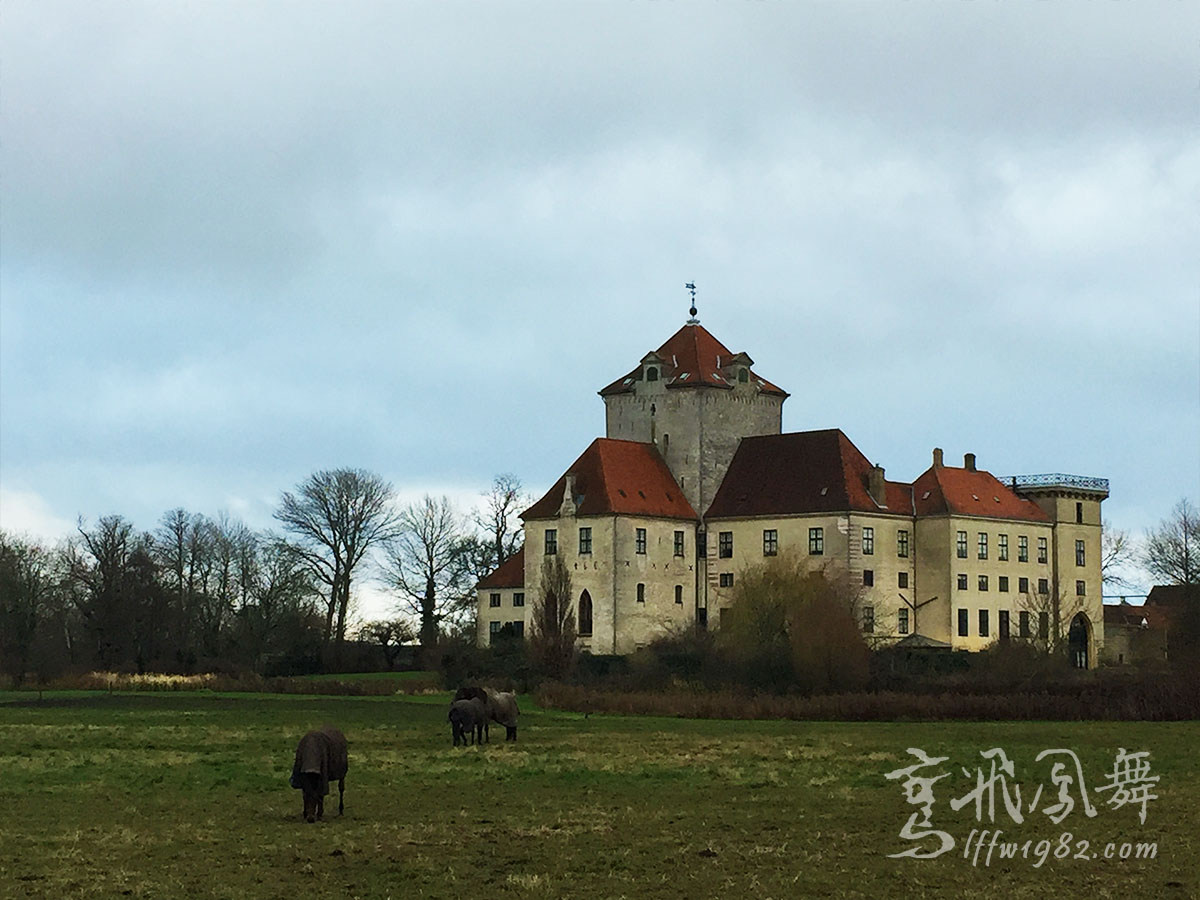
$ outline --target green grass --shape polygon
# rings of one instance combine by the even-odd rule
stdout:
[[[519,743],[454,750],[445,716],[447,698],[223,695],[198,692],[76,695],[0,695],[0,760],[4,773],[0,825],[0,897],[177,898],[421,897],[728,898],[889,897],[1183,898],[1197,896],[1200,852],[1200,723],[832,723],[713,721],[567,714],[536,710],[525,701]],[[1066,746],[1079,752],[1091,789],[1100,784],[1118,748],[1150,750],[1159,785],[1143,826],[1133,808],[1112,809],[1093,793],[1098,815],[1089,820],[1078,809],[1059,826],[1035,812],[1024,825],[998,824],[1015,840],[1057,839],[1064,830],[1100,849],[1107,841],[1158,841],[1158,857],[1151,860],[1009,860],[974,866],[960,855],[962,841],[976,824],[971,807],[953,813],[947,801],[969,790],[980,751],[997,745],[1015,761],[1019,782],[1050,783],[1033,759],[1043,749]],[[302,823],[300,795],[286,784],[296,740],[306,729],[326,722],[338,723],[352,742],[346,816],[311,825]],[[956,851],[931,861],[887,858],[908,845],[897,836],[911,811],[898,784],[882,774],[909,763],[908,746],[951,758],[935,791],[934,823],[960,841]]]
[[[437,672],[413,670],[415,671],[406,671],[332,674],[320,674],[304,676],[294,676],[299,680],[326,681],[339,681],[343,682],[358,681],[423,681],[440,682],[441,678]]]

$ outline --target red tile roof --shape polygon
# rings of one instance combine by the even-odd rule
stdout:
[[[683,494],[654,444],[603,438],[595,440],[543,497],[521,515],[523,519],[556,518],[563,500],[567,476],[573,476],[573,494],[578,516],[617,514],[688,519],[696,519],[697,515]]]
[[[1010,488],[986,471],[934,465],[912,483],[917,516],[959,515],[1020,520],[1035,522],[1051,522],[1050,518],[1035,502],[1019,496]]]
[[[826,430],[742,438],[740,443],[707,514],[711,518],[845,512],[850,511],[887,512],[909,516],[913,514],[911,488],[908,484],[885,481],[886,507],[876,503],[868,489],[872,465],[838,428]]]
[[[1145,611],[1142,607],[1136,607],[1123,601],[1119,605],[1106,603],[1103,607],[1103,618],[1105,626],[1113,626],[1117,625],[1133,627],[1141,627],[1147,623]]]
[[[492,572],[478,582],[477,589],[498,588],[515,588],[524,586],[524,546]]]
[[[749,368],[753,361],[745,354],[734,354],[700,324],[687,324],[675,333],[655,352],[661,360],[661,375],[669,389],[704,387],[730,389],[737,383],[737,368],[744,367]],[[600,395],[605,396],[633,391],[633,383],[642,379],[642,365],[601,390]],[[786,391],[758,376],[750,368],[750,378],[760,392],[788,396]]]
[[[1145,605],[1172,608],[1183,608],[1188,602],[1200,603],[1200,586],[1194,585],[1179,584],[1177,585],[1158,585],[1153,587],[1145,601]]]

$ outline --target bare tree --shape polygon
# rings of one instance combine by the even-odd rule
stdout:
[[[0,661],[15,685],[20,685],[30,668],[39,634],[45,630],[50,598],[53,588],[50,552],[33,542],[0,532]]]
[[[1126,530],[1113,528],[1108,522],[1102,524],[1101,541],[1101,562],[1102,582],[1105,587],[1122,587],[1129,584],[1122,574],[1123,569],[1135,562],[1135,547]]]
[[[496,476],[489,491],[485,492],[483,503],[473,514],[473,521],[487,537],[487,544],[490,550],[490,567],[494,569],[502,564],[521,548],[523,534],[518,517],[519,511],[531,501],[524,492],[522,482],[512,474],[505,473]]]
[[[1183,498],[1174,507],[1169,518],[1162,521],[1157,529],[1150,530],[1146,538],[1142,554],[1142,563],[1154,577],[1168,584],[1200,584],[1200,514],[1187,498]]]
[[[1078,613],[1087,611],[1085,599],[1077,596],[1062,597],[1056,593],[1041,593],[1030,590],[1017,596],[1018,613],[1027,612],[1030,619],[1028,636],[1021,635],[1019,623],[1015,637],[1026,640],[1050,654],[1067,654],[1071,622]],[[1103,628],[1103,623],[1091,622],[1093,628]]]
[[[422,648],[436,647],[443,620],[466,616],[473,606],[473,579],[470,571],[464,522],[446,496],[436,499],[426,495],[421,501],[411,504],[401,511],[398,518],[398,533],[389,545],[388,568],[392,583],[400,592],[402,603],[419,620],[419,637]]]
[[[542,565],[538,595],[534,601],[528,643],[530,655],[551,677],[561,678],[569,671],[576,657],[576,619],[572,604],[572,582],[570,572],[561,556],[555,555],[546,559]]]
[[[356,468],[316,472],[297,487],[296,493],[284,492],[275,516],[294,539],[296,550],[303,558],[316,579],[328,587],[324,642],[327,648],[333,642],[338,659],[345,636],[353,575],[371,549],[391,539],[396,532],[397,518],[392,508],[392,486],[376,475]]]

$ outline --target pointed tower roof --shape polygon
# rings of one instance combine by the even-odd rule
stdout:
[[[731,390],[738,382],[738,369],[744,367],[750,371],[750,382],[761,392],[787,397],[787,392],[755,374],[751,368],[753,361],[748,354],[732,352],[697,322],[688,322],[655,351],[663,379],[668,389],[711,388]],[[643,378],[643,365],[630,372],[599,391],[602,396],[633,392],[635,383]]]

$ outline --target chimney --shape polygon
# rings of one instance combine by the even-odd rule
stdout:
[[[880,507],[886,507],[886,491],[884,473],[884,468],[876,464],[870,470],[868,474],[868,489],[871,496]]]
[[[934,448],[933,453],[933,467],[943,467],[943,450],[940,448]]]
[[[968,471],[976,472],[976,455],[973,453],[966,453],[964,456],[964,468]]]

